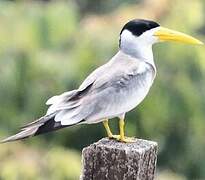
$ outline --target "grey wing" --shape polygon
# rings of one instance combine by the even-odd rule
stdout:
[[[117,70],[112,72],[108,75],[103,77],[96,80],[91,89],[87,97],[85,97],[85,104],[89,104],[89,108],[90,114],[86,118],[87,123],[92,123],[97,122],[105,118],[110,118],[118,116],[125,113],[129,111],[138,105],[144,98],[147,94],[153,82],[154,74],[153,68],[148,65],[144,67],[145,64],[142,64],[142,66],[138,65],[133,66],[129,65],[129,69],[123,67],[124,69],[115,67]]]
[[[121,64],[115,64],[115,66],[106,66],[102,67],[98,70],[91,74],[82,84],[79,89],[64,94],[57,98],[59,100],[54,103],[51,106],[48,110],[49,113],[56,111],[55,121],[60,121],[62,125],[67,125],[79,123],[83,120],[87,123],[94,123],[106,118],[114,117],[126,112],[130,110],[140,103],[146,95],[152,83],[153,79],[153,72],[148,65],[145,69],[143,63],[141,68],[139,63],[131,63],[126,68]]]
[[[107,72],[105,71],[108,71],[110,67],[109,63],[107,63],[103,65],[98,68],[89,75],[83,82],[78,89],[78,90],[82,90],[84,89],[94,82],[105,73]]]
[[[56,121],[60,121],[63,126],[64,120],[65,122],[66,120],[65,125],[69,125],[74,124],[84,119],[87,114],[87,112],[81,112],[82,107],[81,109],[82,103],[84,98],[91,88],[96,79],[98,78],[100,73],[107,67],[107,63],[94,71],[87,77],[78,89],[71,91],[55,96],[52,97],[45,103],[50,106],[47,111],[46,115],[55,114],[55,119]]]

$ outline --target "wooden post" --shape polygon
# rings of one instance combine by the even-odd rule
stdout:
[[[82,154],[82,164],[83,164],[81,177],[79,178],[82,180],[153,180],[155,172],[156,167],[157,155],[157,143],[155,142],[140,139],[136,139],[136,142],[132,143],[122,143],[115,140],[111,140],[107,138],[104,138],[99,141],[83,149]]]

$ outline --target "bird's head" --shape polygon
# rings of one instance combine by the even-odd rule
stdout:
[[[136,53],[135,51],[141,49],[146,50],[146,48],[150,48],[154,43],[166,41],[170,41],[187,43],[192,44],[203,44],[202,42],[190,36],[183,33],[182,33],[162,27],[157,23],[153,21],[147,20],[138,19],[134,19],[125,24],[121,31],[120,36],[120,45],[119,43],[120,48],[124,50],[126,53],[126,51],[131,54]]]

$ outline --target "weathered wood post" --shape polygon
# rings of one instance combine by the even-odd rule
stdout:
[[[104,138],[99,141],[83,149],[82,154],[82,164],[83,164],[81,177],[79,178],[82,180],[153,180],[155,172],[157,157],[157,143],[150,141],[138,139],[133,143],[124,143],[118,142],[114,140],[109,140],[108,138]]]

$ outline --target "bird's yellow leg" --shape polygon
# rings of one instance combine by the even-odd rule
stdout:
[[[111,138],[119,140],[120,136],[121,135],[113,135],[111,131],[108,123],[108,119],[107,118],[104,122],[103,120],[103,124],[106,130],[107,134],[108,137]]]
[[[108,137],[111,138],[112,138],[113,135],[109,127],[108,120],[107,118],[104,122],[103,120],[103,124],[106,130],[107,134]]]
[[[119,122],[120,136],[118,140],[122,142],[128,143],[131,142],[135,142],[134,138],[130,137],[125,137],[124,131],[125,121],[124,123],[124,118],[120,118]]]
[[[111,131],[108,123],[108,119],[104,120],[103,123],[104,126],[106,130],[107,134],[108,137],[114,139],[118,140],[119,141],[127,143],[132,142],[134,142],[134,138],[130,137],[125,137],[124,132],[124,128],[125,124],[124,122],[124,118],[120,118],[119,123],[120,135],[113,135]]]

